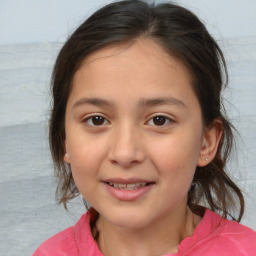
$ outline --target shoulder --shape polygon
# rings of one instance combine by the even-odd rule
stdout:
[[[75,225],[66,229],[55,235],[43,243],[35,252],[32,256],[76,256],[80,255],[80,256],[84,255],[89,256],[103,256],[100,251],[91,233],[90,222],[95,217],[92,210],[84,214]]]
[[[236,222],[225,219],[222,219],[222,221],[220,227],[218,231],[218,237],[235,247],[237,248],[237,250],[241,252],[241,255],[256,255],[256,232],[249,228],[243,225]],[[249,254],[249,252],[251,253],[253,254]]]
[[[75,227],[70,227],[58,233],[44,242],[39,247],[34,253],[32,256],[55,256],[59,255],[68,256],[66,255],[74,256],[78,255],[78,252],[75,239]]]
[[[234,239],[236,239],[242,242],[245,240],[249,241],[253,241],[251,240],[252,238],[254,242],[256,238],[256,232],[248,227],[245,226],[237,222],[222,218],[217,214],[212,212],[208,211],[210,212],[209,217],[210,215],[213,221],[213,227],[215,228],[216,234],[216,235],[225,238],[229,238],[230,240],[237,241]]]
[[[244,255],[248,256],[252,256],[256,255],[256,232],[249,228],[243,225],[233,221],[221,218],[219,215],[208,210],[205,217],[207,218],[206,222],[209,224],[204,226],[209,232],[207,237],[205,241],[207,246],[207,250],[221,253],[221,255],[227,255],[240,256]]]
[[[90,233],[90,225],[89,227],[90,218],[88,213],[85,213],[74,226],[72,226],[58,233],[50,238],[40,245],[38,249],[36,250],[32,256],[78,256],[79,254],[79,241],[84,238],[80,238],[81,230],[86,233]]]

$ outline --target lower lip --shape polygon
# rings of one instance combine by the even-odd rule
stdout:
[[[139,198],[140,198],[150,191],[152,188],[153,184],[150,184],[146,186],[133,190],[123,190],[117,189],[110,185],[106,183],[104,183],[105,186],[108,192],[114,197],[122,201],[133,201]]]

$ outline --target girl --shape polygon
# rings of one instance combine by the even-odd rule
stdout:
[[[244,209],[244,201],[241,191],[225,172],[227,159],[231,149],[233,139],[232,126],[225,116],[220,94],[227,78],[227,71],[222,51],[201,22],[192,12],[171,3],[149,4],[143,1],[128,0],[115,2],[100,9],[84,22],[73,34],[61,49],[54,68],[52,84],[53,104],[50,126],[50,145],[58,179],[58,201],[66,206],[69,200],[81,194],[86,201],[88,210],[75,225],[59,233],[41,245],[33,256],[45,255],[94,256],[101,255],[112,256],[145,255],[149,256],[172,255],[256,255],[256,236],[255,232],[237,223],[241,220]]]

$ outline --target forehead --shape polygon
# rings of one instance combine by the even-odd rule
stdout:
[[[151,59],[154,58],[161,60],[165,60],[167,63],[171,64],[170,56],[159,44],[152,40],[151,39],[141,38],[142,39],[137,39],[131,42],[124,43],[112,44],[89,54],[85,59],[83,63],[85,64],[89,64],[94,61],[101,58],[114,57],[124,57],[131,53],[131,52],[136,53],[145,53],[146,57]]]
[[[123,44],[116,44],[105,47],[99,50],[88,55],[82,63],[82,66],[87,66],[87,67],[100,64],[98,62],[110,61],[111,57],[118,65],[118,61],[126,60],[132,56],[134,57],[132,65],[133,66],[137,64],[141,64],[143,62],[150,62],[152,67],[158,66],[160,70],[161,66],[167,66],[171,68],[175,68],[179,65],[182,65],[186,74],[187,78],[190,78],[189,71],[181,61],[173,55],[165,50],[161,45],[150,39],[142,38],[143,39],[138,39],[132,42],[127,43]]]
[[[159,78],[161,74],[164,79],[163,71],[170,70],[174,70],[185,80],[191,82],[190,72],[180,60],[163,49],[159,44],[152,40],[148,39],[137,39],[135,42],[123,44],[107,46],[87,56],[76,73],[75,72],[74,81],[83,73],[87,73],[97,72],[102,74],[106,73],[110,74],[109,69],[115,69],[118,73],[123,67],[122,73],[119,74],[124,74],[126,69],[127,73],[135,72],[139,70],[141,77],[154,79]],[[118,76],[117,72],[116,76]]]
[[[140,39],[130,44],[109,46],[95,52],[86,57],[81,66],[74,76],[73,85],[71,96],[76,95],[76,96],[84,94],[87,97],[111,97],[124,97],[132,96],[129,98],[134,99],[139,97],[150,98],[161,98],[166,96],[165,93],[174,93],[176,97],[181,98],[192,93],[192,97],[196,97],[191,86],[189,71],[182,62],[165,51],[160,45],[153,41],[148,39]],[[174,95],[167,95],[172,97]]]

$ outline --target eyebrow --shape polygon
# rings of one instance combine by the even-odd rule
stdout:
[[[73,106],[72,108],[74,108],[78,107],[82,105],[89,105],[100,106],[104,106],[113,107],[113,104],[106,100],[98,98],[82,98],[76,102]]]
[[[183,107],[187,107],[185,104],[185,103],[178,99],[171,97],[160,97],[158,98],[143,98],[139,100],[138,106],[141,107],[151,107],[159,105],[166,105],[164,104],[171,105],[175,105]],[[103,99],[99,98],[82,98],[76,102],[75,103],[72,108],[75,108],[84,105],[92,105],[102,107],[114,107],[114,105],[113,103]]]
[[[141,99],[139,102],[139,106],[143,107],[147,107],[161,105],[166,105],[164,104],[171,105],[177,105],[183,107],[187,107],[184,102],[176,98],[172,97],[162,97],[160,98],[149,98]]]

